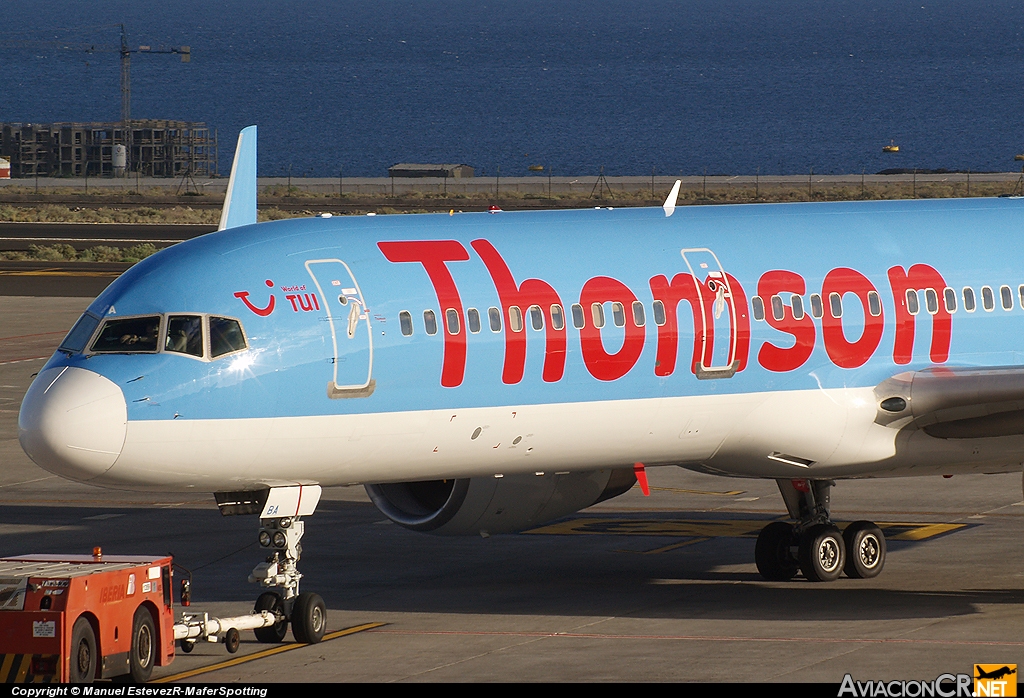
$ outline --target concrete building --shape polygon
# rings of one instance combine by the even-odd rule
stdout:
[[[474,178],[474,169],[470,166],[463,164],[424,164],[400,163],[388,168],[389,177],[425,177],[448,178]]]
[[[126,133],[120,122],[66,123],[37,124],[29,123],[0,123],[0,156],[10,160],[12,177],[53,176],[115,176],[115,145],[127,145],[127,172],[138,172],[145,176],[166,177],[181,176],[189,172],[194,176],[216,176],[218,172],[216,131],[212,136],[205,123],[161,120],[140,120],[132,122],[132,129]]]

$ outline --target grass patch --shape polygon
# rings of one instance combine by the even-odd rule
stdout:
[[[151,243],[143,243],[124,248],[113,246],[97,246],[79,250],[68,244],[42,245],[29,245],[28,251],[16,251],[0,252],[0,260],[11,261],[47,261],[58,262],[75,261],[125,263],[133,264],[157,252],[158,248]]]

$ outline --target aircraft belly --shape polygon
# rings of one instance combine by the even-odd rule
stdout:
[[[150,420],[129,422],[125,450],[99,485],[151,489],[240,489],[271,481],[317,482],[325,486],[552,471],[575,471],[627,466],[639,461],[653,465],[708,459],[734,425],[736,415],[745,413],[764,398],[741,394],[737,396],[692,397],[348,415],[209,420]]]
[[[727,475],[773,478],[811,478],[908,475],[929,472],[990,472],[1020,469],[1024,437],[965,440],[936,439],[918,431],[908,434],[873,422],[877,407],[869,389],[845,389],[419,411],[370,414],[210,420],[150,420],[129,422],[124,450],[112,468],[93,483],[106,486],[175,491],[187,489],[209,491],[244,489],[272,483],[317,483],[327,486],[548,472],[583,471],[634,465],[683,465]]]

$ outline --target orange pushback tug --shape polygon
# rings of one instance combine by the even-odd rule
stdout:
[[[130,674],[135,681],[146,681],[155,667],[170,663],[174,657],[174,623],[171,595],[171,557],[103,556],[98,549],[94,555],[29,555],[0,559],[0,682],[88,682],[94,679]]]
[[[204,614],[184,614],[176,623],[172,606],[172,558],[122,555],[104,557],[100,548],[94,548],[93,555],[27,555],[0,559],[0,683],[89,682],[99,678],[127,675],[139,683],[149,679],[154,667],[171,664],[175,656],[175,642],[188,653],[198,641],[222,642],[231,654],[239,650],[240,630],[256,630],[261,642],[280,642],[290,621],[284,610],[289,602],[293,608],[293,633],[300,642],[315,643],[322,639],[324,627],[323,602],[317,594],[299,595],[297,601],[285,601],[275,591],[265,592],[257,602],[257,610],[243,616],[218,618]],[[181,584],[181,605],[190,606],[191,573]],[[265,576],[276,579],[278,566],[269,562],[258,566]]]

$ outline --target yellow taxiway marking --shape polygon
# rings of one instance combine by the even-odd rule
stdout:
[[[695,537],[703,538],[756,536],[766,523],[762,520],[697,520],[663,519],[646,520],[614,518],[578,518],[525,531],[532,534],[593,534],[639,536]]]
[[[281,645],[214,664],[155,679],[150,683],[168,683],[234,666],[309,646],[309,643],[291,643],[289,644]],[[324,634],[321,643],[331,640],[387,625],[387,623],[379,622],[371,622]]]
[[[881,522],[876,524],[880,528],[886,531],[886,537],[891,540],[899,540],[916,541],[923,540],[940,535],[966,527],[968,524],[958,524],[938,523],[924,524],[890,523]],[[905,529],[899,532],[895,532],[891,529]]]
[[[76,271],[56,269],[38,269],[40,270],[20,271],[0,271],[0,276],[50,276],[73,277],[116,277],[120,276],[122,272],[99,271]]]
[[[767,522],[760,520],[713,520],[597,518],[586,517],[567,520],[525,531],[529,534],[580,535],[658,536],[697,539],[644,552],[660,552],[718,537],[756,537]],[[878,526],[884,531],[888,540],[919,541],[968,527],[971,524],[957,523],[878,522]]]
[[[666,487],[649,487],[653,491],[666,491],[676,493],[705,495],[716,496],[735,496],[746,493],[744,491],[706,491],[689,489]]]
[[[711,539],[707,538],[695,538],[652,549],[639,551],[623,549],[619,549],[614,552],[642,554],[658,554],[695,544],[704,542]]]

